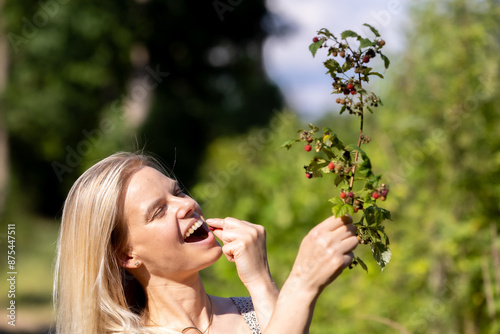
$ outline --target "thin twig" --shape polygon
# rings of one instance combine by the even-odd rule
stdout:
[[[357,146],[359,148],[361,147],[363,134],[364,118],[364,110],[363,95],[361,91],[362,87],[361,79],[361,75],[362,74],[358,73],[358,77],[360,84],[360,100],[361,104],[360,121],[360,131],[358,139]],[[352,170],[352,175],[350,180],[349,189],[352,190],[355,176],[356,169],[356,165],[358,158],[359,154],[359,150],[355,152],[354,164]]]

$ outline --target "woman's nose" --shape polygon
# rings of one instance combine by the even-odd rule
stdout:
[[[196,208],[198,208],[198,204],[195,200],[188,196],[183,196],[185,197],[176,197],[175,200],[177,208],[177,218],[180,219],[187,218],[191,218],[194,213]]]

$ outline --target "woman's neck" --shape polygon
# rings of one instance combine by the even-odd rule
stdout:
[[[197,274],[180,281],[174,281],[163,278],[153,278],[152,276],[145,289],[147,299],[147,303],[145,313],[145,323],[149,326],[158,326],[165,327],[180,331],[187,327],[196,327],[203,331],[209,324],[211,309],[210,300],[206,293],[199,274]]]

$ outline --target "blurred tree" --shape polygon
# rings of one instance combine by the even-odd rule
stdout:
[[[475,1],[453,0],[444,2],[431,1],[415,9],[414,24],[408,38],[408,45],[402,60],[405,70],[395,74],[394,84],[386,95],[387,106],[393,113],[386,113],[380,127],[391,134],[383,151],[394,152],[390,163],[393,167],[391,178],[399,193],[399,206],[405,210],[396,210],[395,221],[418,223],[420,233],[415,233],[403,255],[407,261],[406,272],[411,272],[411,266],[416,262],[425,263],[425,281],[417,282],[409,275],[409,280],[416,287],[415,294],[430,292],[434,297],[439,296],[448,301],[447,306],[441,305],[432,317],[413,318],[413,331],[429,333],[498,333],[500,329],[500,268],[497,231],[500,226],[496,218],[500,215],[500,136],[500,116],[498,109],[500,98],[498,94],[500,51],[500,7],[498,1]]]
[[[52,215],[58,211],[69,187],[84,168],[96,160],[116,151],[143,148],[154,153],[171,165],[177,159],[175,171],[189,185],[208,142],[217,136],[242,131],[253,125],[265,124],[273,107],[280,107],[281,99],[276,88],[268,82],[262,71],[261,45],[266,33],[260,25],[266,11],[263,1],[226,3],[185,1],[176,3],[161,1],[83,1],[51,0],[35,2],[25,0],[7,1],[2,13],[11,56],[7,89],[2,104],[8,126],[13,170],[12,184],[18,189],[23,189],[23,196],[37,211]]]
[[[7,138],[8,138],[5,120],[5,111],[0,105],[0,215],[2,215],[6,198],[8,174],[8,143]],[[7,79],[7,62],[8,50],[6,34],[4,30],[4,24],[0,23],[0,98],[5,90]],[[5,0],[0,0],[0,13],[3,9]]]

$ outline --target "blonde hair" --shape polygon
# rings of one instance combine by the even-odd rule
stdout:
[[[123,218],[123,194],[130,177],[137,171],[146,166],[152,167],[164,173],[165,171],[158,162],[148,155],[119,152],[99,162],[86,171],[75,183],[71,189],[65,202],[57,248],[57,254],[54,279],[54,305],[56,313],[56,333],[63,334],[153,333],[153,330],[144,327],[140,314],[145,304],[144,290],[133,277],[127,274],[119,264],[117,253],[126,248],[128,238]]]

